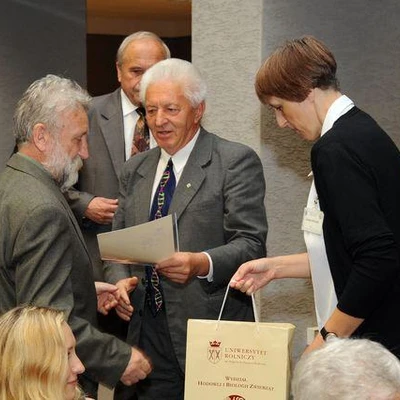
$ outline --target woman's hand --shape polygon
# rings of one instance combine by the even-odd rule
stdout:
[[[299,254],[262,258],[244,263],[239,268],[232,278],[230,283],[230,287],[240,290],[248,295],[252,294],[261,288],[265,286],[274,279],[291,278],[310,278],[310,269],[308,255],[307,253],[299,253]]]
[[[230,282],[230,286],[247,294],[250,295],[268,284],[271,280],[275,279],[274,261],[270,258],[260,258],[262,259],[253,260],[242,264],[232,278]]]

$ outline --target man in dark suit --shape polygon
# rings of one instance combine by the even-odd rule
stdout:
[[[86,367],[87,375],[81,382],[84,390],[95,396],[98,380],[112,386],[120,380],[129,385],[145,377],[150,370],[149,362],[141,352],[112,336],[102,333],[96,329],[96,294],[90,258],[77,222],[62,193],[75,183],[82,160],[88,157],[87,140],[88,121],[86,112],[90,97],[75,82],[51,75],[32,83],[18,104],[15,115],[15,130],[18,152],[12,156],[0,178],[0,219],[1,223],[0,240],[0,315],[19,304],[32,304],[57,308],[65,311],[69,323],[77,340],[77,352]]]
[[[76,187],[77,189],[68,192],[69,203],[80,224],[84,238],[88,247],[94,268],[94,276],[96,280],[103,280],[103,267],[99,252],[97,240],[97,234],[111,230],[111,225],[114,214],[118,206],[118,191],[119,177],[123,164],[131,155],[134,128],[140,117],[137,110],[141,105],[139,97],[140,80],[144,72],[150,67],[157,62],[170,57],[170,51],[163,41],[156,35],[150,32],[141,31],[132,34],[124,39],[119,48],[117,55],[116,65],[118,77],[121,87],[111,93],[93,98],[89,110],[89,134],[88,138],[90,157],[84,161]],[[155,145],[154,140],[150,137],[150,147]]]
[[[172,257],[155,266],[160,284],[153,282],[154,272],[151,267],[129,267],[113,263],[105,263],[105,273],[109,281],[117,284],[121,291],[121,301],[116,310],[123,319],[130,320],[128,342],[142,345],[153,361],[154,372],[137,387],[138,399],[166,398],[183,400],[187,319],[192,318],[217,319],[228,282],[239,265],[244,261],[265,253],[267,226],[264,204],[265,186],[261,162],[255,152],[246,146],[225,140],[203,129],[200,124],[205,108],[206,85],[191,63],[176,58],[158,62],[144,74],[141,84],[141,97],[146,109],[146,118],[159,147],[133,157],[125,165],[122,173],[119,206],[114,219],[113,230],[143,223],[154,217],[165,215],[164,200],[173,192],[168,214],[176,214],[180,248]],[[223,318],[233,320],[253,320],[251,301],[239,292],[229,294]],[[135,288],[133,275],[138,275],[141,283]],[[158,289],[163,299],[153,295]]]

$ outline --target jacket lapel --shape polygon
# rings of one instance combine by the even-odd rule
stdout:
[[[202,128],[201,129],[200,134],[185,166],[178,184],[175,190],[170,209],[170,214],[176,214],[178,220],[188,205],[202,185],[206,175],[204,168],[211,160],[213,141],[213,136]]]
[[[160,150],[158,147],[148,151],[147,157],[137,169],[138,181],[135,187],[135,195],[137,199],[135,202],[134,216],[135,224],[138,224],[148,222],[149,218],[149,212],[151,201],[152,190],[156,171],[160,155]]]
[[[109,101],[105,102],[104,106],[100,111],[101,119],[99,123],[100,130],[103,136],[110,154],[110,157],[114,167],[116,175],[120,177],[121,170],[125,160],[125,146],[124,131],[122,110],[120,94],[120,89],[118,89],[112,93]]]

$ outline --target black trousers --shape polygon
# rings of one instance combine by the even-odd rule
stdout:
[[[139,382],[133,387],[128,387],[118,383],[114,393],[114,400],[150,400],[154,399],[177,400],[184,400],[184,373],[180,367],[173,348],[169,332],[164,306],[154,317],[146,301],[144,311],[139,346],[151,359],[153,370],[145,380]]]
[[[114,309],[111,309],[108,315],[104,315],[100,313],[97,314],[98,323],[99,329],[103,332],[111,334],[124,341],[126,341],[127,334],[128,328],[129,323],[123,320],[119,317]]]

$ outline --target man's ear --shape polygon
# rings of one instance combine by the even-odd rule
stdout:
[[[38,123],[34,125],[32,132],[32,142],[37,149],[41,152],[44,152],[49,149],[50,144],[51,140],[51,135],[47,128],[45,124],[41,123]]]
[[[196,108],[195,113],[195,122],[198,123],[199,123],[205,111],[205,101],[201,102],[199,106]]]
[[[117,75],[118,82],[121,82],[121,74],[120,63],[119,65],[118,61],[116,61],[116,65]]]

